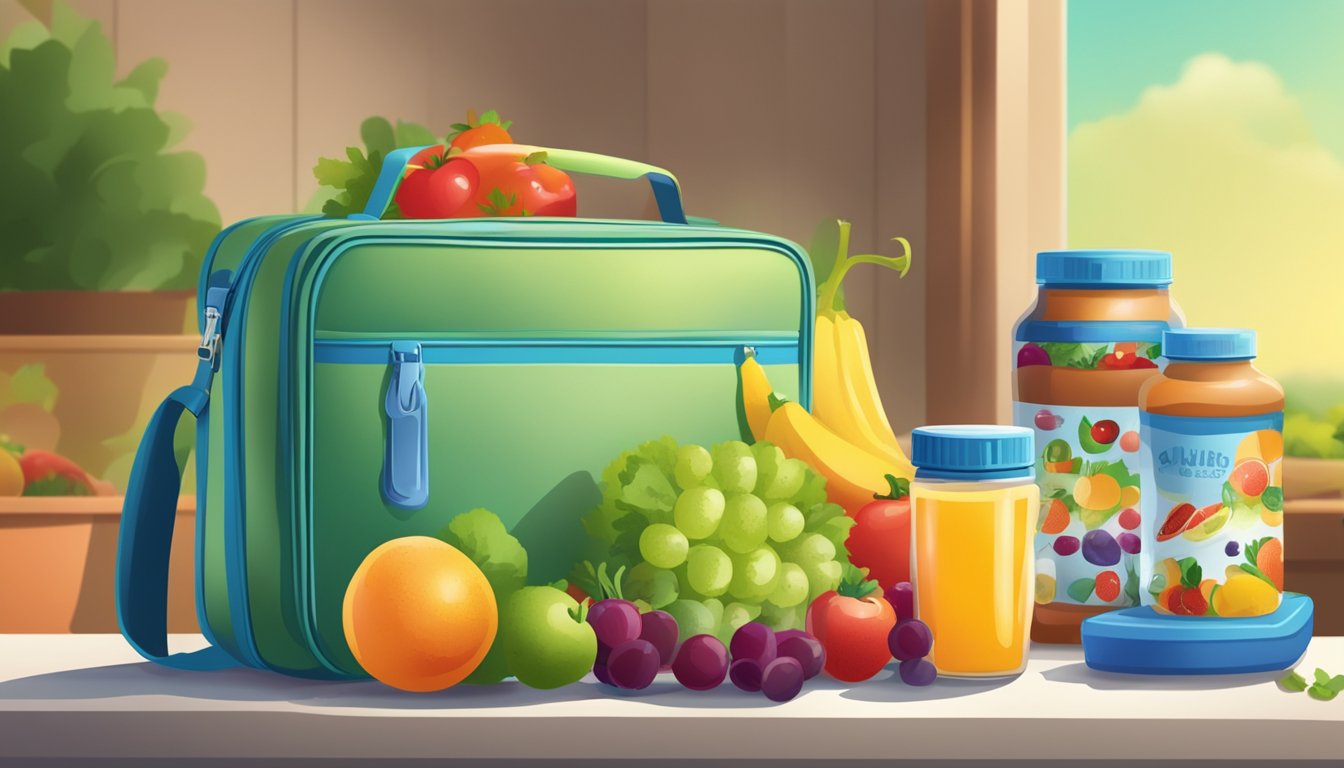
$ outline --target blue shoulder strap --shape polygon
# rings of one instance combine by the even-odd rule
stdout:
[[[239,664],[217,645],[189,653],[168,654],[167,643],[167,601],[170,555],[181,477],[173,446],[175,430],[184,412],[189,412],[199,420],[206,414],[217,346],[217,327],[209,325],[201,347],[197,372],[193,382],[172,392],[153,413],[138,449],[126,492],[120,526],[116,564],[116,607],[121,633],[142,657],[164,666],[190,670],[214,670]]]

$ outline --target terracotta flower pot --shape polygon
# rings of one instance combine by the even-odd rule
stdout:
[[[33,402],[0,407],[0,434],[23,447],[55,451],[76,463],[93,477],[109,481],[118,493],[123,489],[143,429],[156,406],[167,393],[191,380],[196,364],[197,336],[103,336],[0,336],[0,374],[12,374],[24,365],[41,364],[44,376],[55,385],[54,407],[47,409]],[[194,493],[193,472],[188,472],[183,493]]]
[[[114,571],[122,497],[9,497],[0,499],[0,633],[115,633],[119,631],[115,610]],[[180,633],[198,633],[194,602],[194,497],[180,498],[174,530],[169,592],[168,631]]]
[[[0,293],[0,335],[147,335],[180,334],[192,328],[189,312],[195,301],[195,290],[173,291],[133,291],[111,292],[89,291],[14,291]]]

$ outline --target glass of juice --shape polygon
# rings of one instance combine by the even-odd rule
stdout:
[[[1039,490],[1034,482],[1032,430],[1012,426],[923,426],[912,433],[912,461],[918,469],[910,490],[912,501],[912,571],[915,575],[917,616],[929,626],[934,640],[930,658],[940,675],[978,677],[1015,675],[1024,670],[1032,610],[1033,539],[1039,507]]]
[[[1140,393],[1143,482],[1143,536],[1140,571],[1143,584],[1142,603],[1161,613],[1188,616],[1247,617],[1270,614],[1281,604],[1284,569],[1282,466],[1284,393],[1280,385],[1254,367],[1255,337],[1253,331],[1225,329],[1183,329],[1164,333],[1163,347],[1168,363],[1163,372],[1146,383]]]
[[[1172,278],[1170,253],[1142,250],[1068,250],[1037,254],[1038,299],[1014,329],[1014,424],[1033,429],[1036,436],[1036,475],[1042,502],[1036,541],[1036,604],[1032,626],[1032,640],[1050,643],[1078,643],[1080,622],[1091,615],[1139,604],[1138,562],[1141,485],[1139,469],[1139,388],[1161,370],[1161,333],[1184,324],[1168,292]]]

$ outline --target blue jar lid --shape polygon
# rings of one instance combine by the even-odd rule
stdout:
[[[988,425],[947,425],[920,427],[912,432],[912,462],[917,468],[917,477],[965,479],[986,479],[1031,476],[1034,463],[1034,433],[1028,428]]]
[[[1038,284],[1050,286],[1108,287],[1130,287],[1134,288],[1167,286],[1172,282],[1171,253],[1161,251],[1126,249],[1078,250],[1041,251],[1036,255],[1036,279]]]
[[[1196,328],[1164,331],[1162,345],[1163,355],[1169,359],[1186,360],[1231,361],[1252,359],[1256,357],[1256,336],[1254,331],[1244,329]]]

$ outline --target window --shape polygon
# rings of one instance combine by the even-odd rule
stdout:
[[[1289,395],[1286,452],[1301,457],[1344,458],[1344,179],[1344,53],[1338,34],[1344,27],[1344,3],[1328,0],[1271,3],[1253,0],[1132,0],[1123,4],[1096,0],[1070,0],[1067,11],[1067,226],[1069,247],[1134,246],[1169,250],[1174,254],[1175,295],[1190,325],[1248,327],[1259,331],[1260,367],[1283,382]]]

